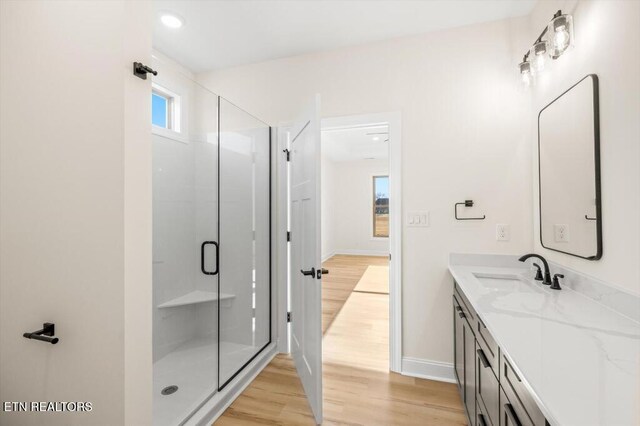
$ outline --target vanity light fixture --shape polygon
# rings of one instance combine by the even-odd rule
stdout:
[[[523,61],[518,66],[523,82],[527,86],[532,83],[532,79],[534,74],[542,72],[545,67],[548,55],[552,59],[558,59],[565,52],[572,47],[574,42],[573,23],[572,15],[562,14],[562,10],[558,10],[528,51],[524,54]]]

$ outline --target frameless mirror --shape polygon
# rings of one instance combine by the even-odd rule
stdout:
[[[540,111],[538,118],[539,188],[540,216],[540,238],[543,247],[590,260],[600,259],[602,255],[602,226],[600,189],[598,79],[596,75],[588,75],[570,88]]]

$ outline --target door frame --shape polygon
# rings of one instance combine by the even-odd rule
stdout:
[[[389,149],[390,209],[391,213],[390,222],[389,251],[391,257],[389,263],[389,370],[401,374],[402,354],[402,214],[401,112],[384,112],[324,118],[321,121],[321,130],[361,127],[376,124],[386,124],[389,128]],[[289,124],[282,124],[277,127],[277,170],[276,177],[277,194],[275,198],[278,204],[277,211],[277,284],[278,310],[277,314],[278,328],[278,350],[283,353],[290,352],[290,335],[287,314],[289,309],[288,245],[286,236],[289,226],[288,164],[284,150],[289,149]]]

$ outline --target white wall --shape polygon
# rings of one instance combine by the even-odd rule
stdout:
[[[322,165],[322,239],[323,243],[322,252],[323,260],[334,254],[350,254],[387,255],[389,251],[389,238],[373,238],[373,221],[372,217],[373,199],[373,176],[388,175],[389,171],[388,160],[331,161],[327,158],[323,158]]]
[[[87,413],[0,413],[0,424],[41,425],[93,425],[150,424],[151,415],[151,196],[149,83],[132,76],[132,61],[149,63],[151,46],[151,2],[103,1],[1,1],[0,8],[0,265],[0,401],[91,401],[94,409]],[[53,345],[23,338],[22,333],[39,329],[44,321],[55,322],[60,343]]]
[[[599,77],[602,192],[603,256],[600,261],[590,261],[544,249],[539,242],[538,195],[536,185],[533,190],[535,213],[534,241],[536,251],[556,262],[588,274],[636,294],[640,293],[640,56],[640,1],[626,1],[593,0],[571,1],[555,0],[540,2],[532,12],[529,38],[533,41],[558,8],[574,15],[576,47],[552,63],[531,90],[533,101],[531,140],[532,149],[537,149],[537,112],[572,85],[589,73],[595,73]]]
[[[335,198],[332,194],[336,185],[335,180],[335,163],[325,156],[323,156],[321,162],[321,252],[322,260],[325,261],[336,253],[336,245],[335,240],[336,230],[335,228],[336,224],[335,220],[337,215],[333,214],[334,209],[336,209]]]
[[[430,210],[430,228],[403,228],[403,356],[446,362],[452,362],[451,296],[452,280],[447,271],[448,254],[452,251],[522,254],[532,248],[532,180],[530,138],[527,118],[531,111],[528,96],[521,90],[516,69],[526,42],[516,39],[529,25],[525,18],[478,25],[362,46],[265,62],[202,74],[197,76],[204,84],[272,123],[291,121],[301,106],[315,93],[322,93],[323,117],[391,111],[402,111],[402,153],[403,211]],[[456,222],[453,217],[453,204],[468,198],[476,200],[475,214],[487,214],[487,220],[478,222]],[[495,223],[511,224],[511,241],[498,243],[495,239]]]

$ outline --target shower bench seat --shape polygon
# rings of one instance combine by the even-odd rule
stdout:
[[[231,300],[235,298],[236,296],[232,294],[220,293],[207,291],[196,290],[158,305],[158,308],[169,308],[202,303],[222,301],[222,306],[227,307],[231,305]]]

